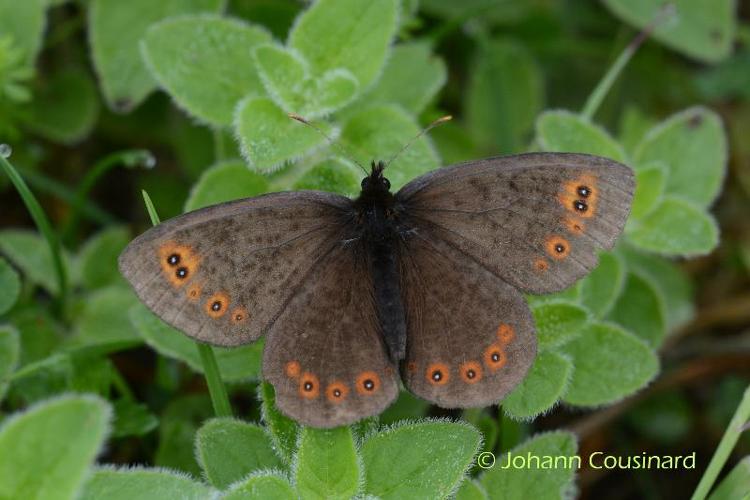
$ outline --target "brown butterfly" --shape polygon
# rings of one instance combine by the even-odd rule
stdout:
[[[120,256],[120,269],[143,302],[164,321],[200,341],[223,346],[246,344],[266,335],[262,374],[275,388],[278,408],[303,424],[324,428],[342,425],[382,412],[399,395],[399,378],[412,393],[444,408],[480,407],[498,402],[522,380],[537,354],[534,322],[522,293],[553,293],[569,286],[596,266],[598,248],[612,248],[628,217],[635,183],[631,169],[610,159],[580,154],[536,153],[473,161],[426,173],[392,195],[382,162],[373,165],[356,200],[325,192],[282,192],[216,205],[168,220],[137,237]]]

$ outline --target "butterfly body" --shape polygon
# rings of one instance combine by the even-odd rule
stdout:
[[[381,163],[374,164],[356,200],[321,191],[276,193],[209,207],[169,220],[136,238],[121,255],[120,267],[141,300],[162,319],[200,341],[221,345],[239,345],[266,336],[262,374],[275,388],[278,408],[302,423],[318,427],[343,425],[383,411],[397,396],[401,379],[411,393],[444,407],[478,407],[498,402],[522,380],[537,355],[534,322],[522,293],[548,293],[564,289],[595,267],[597,248],[612,248],[628,216],[635,183],[630,168],[604,158],[577,154],[535,153],[470,162],[440,169],[417,178],[393,194]]]

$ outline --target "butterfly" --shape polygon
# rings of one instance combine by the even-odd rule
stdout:
[[[266,337],[262,365],[263,377],[274,386],[278,409],[304,425],[325,428],[348,424],[383,411],[397,398],[401,383],[417,396],[445,408],[483,407],[498,402],[521,382],[536,357],[535,325],[523,293],[542,294],[563,290],[597,266],[597,249],[612,249],[629,215],[635,180],[631,168],[604,157],[563,153],[532,153],[472,161],[435,170],[419,177],[392,194],[383,162],[373,163],[356,199],[319,191],[281,192],[215,205],[170,219],[136,237],[119,256],[119,267],[140,299],[161,319],[199,341],[221,346],[238,346]]]

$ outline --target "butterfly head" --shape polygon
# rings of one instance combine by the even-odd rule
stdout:
[[[361,184],[362,192],[369,194],[388,193],[391,187],[388,179],[383,176],[383,173],[386,166],[384,162],[380,161],[376,162],[374,160],[371,164],[371,171],[370,175],[364,178]]]

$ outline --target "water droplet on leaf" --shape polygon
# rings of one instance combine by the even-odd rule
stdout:
[[[4,158],[8,158],[11,156],[12,152],[12,147],[7,144],[3,143],[1,144],[0,145],[0,155]]]

